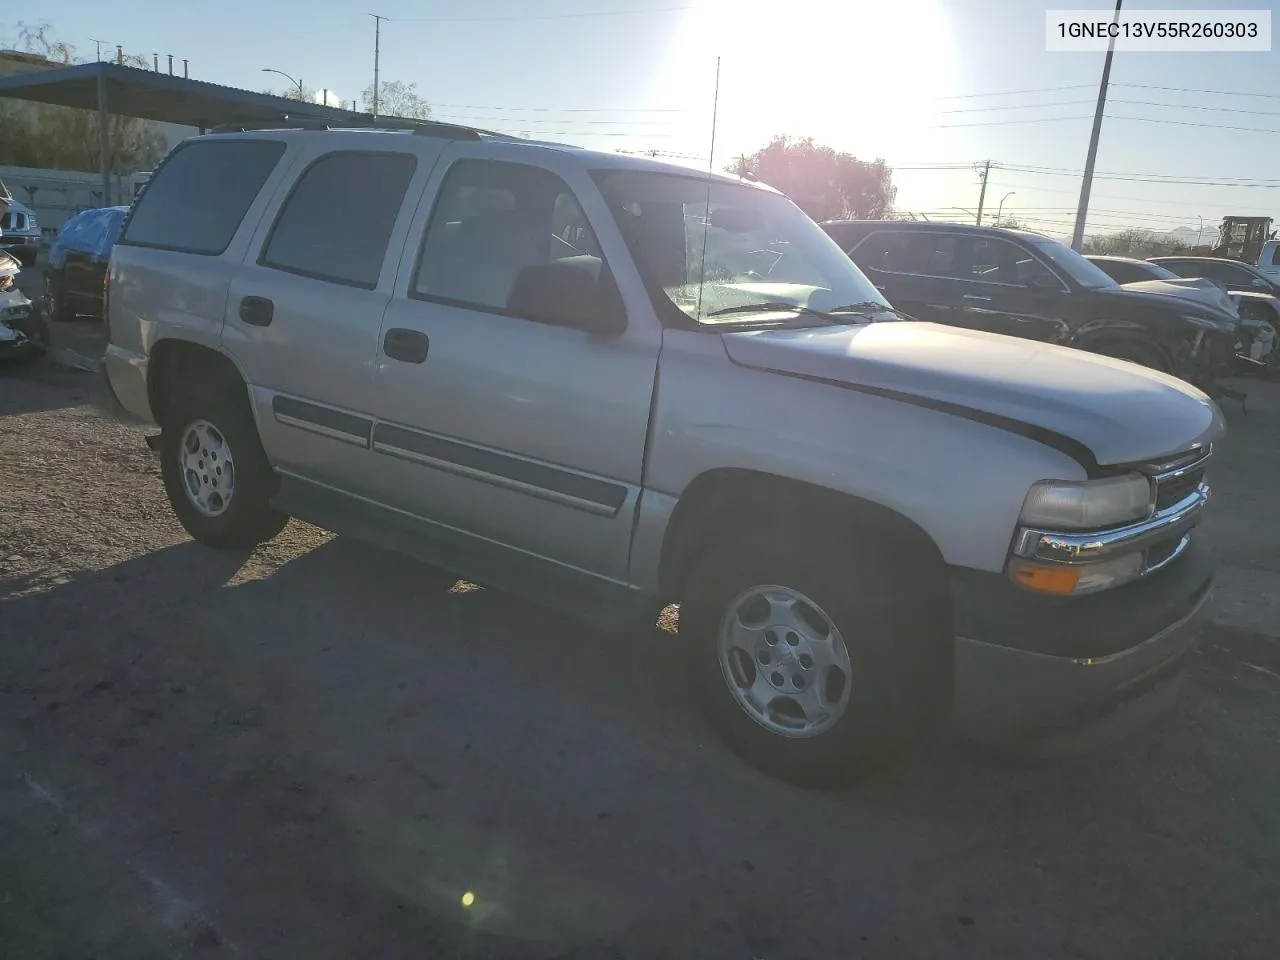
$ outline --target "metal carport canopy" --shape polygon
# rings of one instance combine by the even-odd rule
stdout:
[[[0,78],[0,98],[19,99],[98,112],[104,198],[104,205],[110,205],[110,172],[107,168],[109,126],[108,115],[119,115],[204,129],[221,124],[258,124],[297,118],[347,122],[357,115],[351,111],[105,62],[97,62],[66,67],[25,72]]]

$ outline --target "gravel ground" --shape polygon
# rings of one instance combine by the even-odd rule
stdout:
[[[754,773],[713,740],[687,700],[670,634],[617,638],[296,521],[252,555],[219,554],[191,543],[170,516],[142,429],[105,416],[97,377],[48,363],[0,376],[0,945],[13,958],[291,957],[701,957],[1274,958],[1280,938],[1280,736],[1280,652],[1261,633],[1222,626],[1211,631],[1167,717],[1092,756],[1058,764],[1013,768],[981,761],[939,739],[885,775],[838,793],[801,793]],[[1274,600],[1276,510],[1267,503],[1280,410],[1274,393],[1240,424],[1214,475],[1222,498],[1206,533],[1232,552],[1237,611],[1223,621],[1243,628]]]

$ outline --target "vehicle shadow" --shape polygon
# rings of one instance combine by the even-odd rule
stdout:
[[[1177,838],[1193,826],[1225,856],[1234,857],[1245,833],[1166,793],[1171,778],[1201,792],[1232,773],[1225,761],[1204,758],[1218,732],[1184,709],[1165,728],[1095,761],[1013,771],[974,763],[941,739],[895,769],[842,792],[806,793],[758,775],[714,740],[689,701],[681,642],[668,633],[613,636],[417,563],[337,537],[274,569],[186,542],[44,589],[14,590],[0,608],[6,636],[0,655],[0,705],[25,742],[24,758],[67,790],[130,851],[214,905],[253,954],[322,957],[432,955],[601,957],[662,955],[678,943],[685,956],[780,955],[794,926],[811,930],[813,955],[828,955],[857,931],[888,949],[890,934],[914,927],[910,917],[973,913],[973,903],[1002,903],[1009,910],[1092,913],[1133,933],[1150,920],[1153,900],[1112,895],[1139,875],[1155,848],[1182,882],[1194,883],[1206,855]],[[754,906],[783,878],[822,877],[785,916],[761,916]],[[953,928],[919,928],[920,943],[954,953]],[[1108,883],[1064,892],[1059,878],[1100,876]],[[1150,911],[1122,918],[1136,898]]]
[[[105,396],[105,390],[98,376],[89,371],[61,363],[47,355],[39,358],[0,361],[0,418],[13,415],[51,411],[88,403],[100,403]]]

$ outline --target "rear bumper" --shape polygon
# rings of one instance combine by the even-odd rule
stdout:
[[[1064,603],[1031,596],[1010,583],[986,583],[987,590],[955,595],[957,629],[955,718],[958,733],[969,739],[994,742],[1025,741],[1056,732],[1078,729],[1104,720],[1114,708],[1177,676],[1186,654],[1194,647],[1206,614],[1213,581],[1212,559],[1195,543],[1180,559],[1147,579],[1113,591]],[[974,570],[957,579],[961,587],[974,579]]]
[[[123,349],[114,344],[108,344],[103,359],[103,370],[111,396],[122,409],[132,416],[148,422],[155,422],[150,406],[147,384],[147,358]]]

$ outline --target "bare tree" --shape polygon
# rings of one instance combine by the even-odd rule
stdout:
[[[1189,253],[1192,247],[1188,244],[1176,239],[1158,234],[1150,230],[1138,228],[1132,228],[1110,234],[1091,236],[1086,239],[1082,247],[1082,252],[1086,254],[1133,257],[1143,259],[1150,257],[1176,255]]]
[[[0,139],[0,163],[52,169],[95,171],[101,169],[100,142],[97,113],[45,104],[4,103],[0,105],[0,127],[5,133]],[[111,115],[109,119],[109,172],[122,174],[153,168],[164,152],[165,140],[155,125],[141,119]],[[19,22],[18,27],[18,49],[43,57],[55,64],[66,65],[81,62],[72,46],[53,37],[48,24],[31,25]],[[128,65],[146,68],[145,59],[136,56],[125,58]]]
[[[412,82],[389,81],[380,83],[378,97],[378,114],[386,116],[425,120],[430,118],[432,114],[431,106],[417,91],[417,84]],[[373,88],[371,84],[363,93],[363,105],[365,110],[371,110],[373,105]]]

